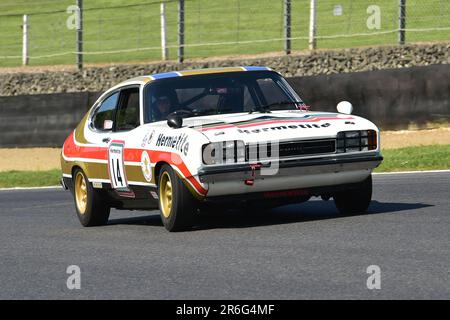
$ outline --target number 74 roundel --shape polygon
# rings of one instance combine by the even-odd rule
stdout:
[[[108,152],[108,167],[109,175],[111,182],[111,187],[118,192],[122,192],[129,193],[130,191],[126,177],[124,166],[124,156],[123,158],[124,150],[124,141],[112,141],[109,147]]]

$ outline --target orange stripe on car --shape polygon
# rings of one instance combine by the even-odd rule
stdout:
[[[141,162],[142,151],[146,151],[148,152],[153,163],[165,162],[178,168],[181,173],[194,187],[199,194],[206,195],[207,191],[191,173],[182,159],[178,154],[170,152],[141,149],[131,149],[125,148],[124,153],[124,162]],[[64,155],[69,158],[82,158],[96,160],[108,160],[108,147],[86,146],[80,146],[76,144],[72,133],[70,137],[64,145]]]

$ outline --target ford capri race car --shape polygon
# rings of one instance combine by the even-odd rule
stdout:
[[[372,193],[371,171],[382,162],[378,128],[368,120],[352,115],[352,105],[342,101],[338,106],[338,113],[312,112],[281,75],[265,67],[238,67],[161,73],[130,79],[108,90],[99,98],[66,140],[62,149],[62,185],[73,193],[77,215],[83,226],[97,226],[107,224],[111,208],[124,209],[160,209],[163,225],[170,231],[186,230],[193,226],[194,219],[199,210],[224,207],[265,208],[306,201],[314,195],[326,200],[333,198],[338,210],[343,214],[364,212],[370,204]]]

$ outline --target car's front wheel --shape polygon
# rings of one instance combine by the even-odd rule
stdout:
[[[193,227],[194,218],[198,208],[197,202],[185,185],[170,166],[166,164],[162,167],[159,175],[158,186],[159,206],[161,214],[161,218],[165,228],[170,232],[187,230]]]
[[[109,218],[110,212],[110,208],[99,193],[92,187],[83,171],[80,169],[76,169],[73,177],[74,181],[74,198],[77,215],[82,225],[86,227],[105,225]]]
[[[366,212],[370,204],[372,196],[372,179],[371,175],[363,181],[358,189],[356,189],[340,192],[333,196],[335,204],[338,210],[341,214],[348,215]]]

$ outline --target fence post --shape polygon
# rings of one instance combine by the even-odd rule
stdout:
[[[22,65],[24,66],[28,65],[29,61],[28,48],[28,17],[27,15],[23,15],[23,27],[22,25],[23,37],[22,56]]]
[[[316,0],[310,0],[310,15],[309,34],[309,49],[312,50],[316,49],[316,4]]]
[[[179,0],[178,7],[178,61],[179,63],[183,63],[184,59],[184,29],[185,25],[184,24],[185,20],[184,13],[184,0]]]
[[[165,2],[161,2],[160,6],[161,32],[161,42],[162,56],[162,60],[167,60],[168,58],[167,38],[166,33],[166,17]]]
[[[78,14],[78,20],[76,25],[77,27],[77,34],[76,38],[77,46],[77,56],[76,61],[78,70],[82,71],[83,65],[83,53],[82,55],[83,49],[83,1],[81,0],[77,0]]]
[[[399,32],[398,39],[399,45],[403,45],[405,44],[406,36],[405,27],[406,29],[406,0],[399,0]]]
[[[287,55],[291,54],[291,0],[284,0],[284,31],[285,45],[284,49],[286,54]]]

